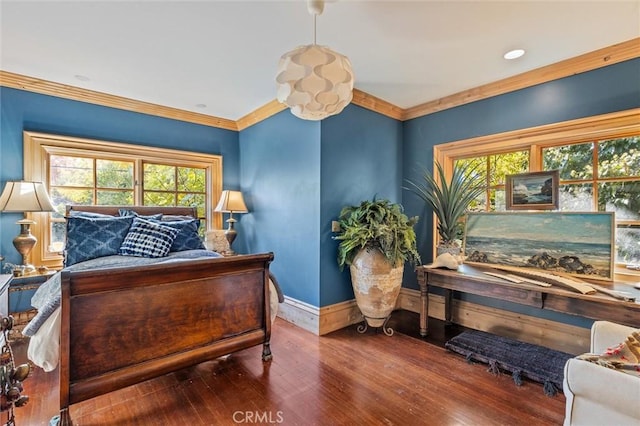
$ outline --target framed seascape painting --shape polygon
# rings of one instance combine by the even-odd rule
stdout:
[[[506,194],[506,210],[557,210],[559,206],[558,196],[559,196],[559,170],[548,171],[509,175],[506,176],[505,186]]]
[[[465,262],[523,267],[563,273],[583,278],[613,280],[614,242],[614,212],[496,212],[494,213],[471,213],[467,215],[463,246]]]

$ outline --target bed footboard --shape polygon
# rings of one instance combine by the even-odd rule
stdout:
[[[193,260],[141,267],[131,267],[62,273],[62,307],[60,347],[60,413],[62,425],[71,424],[68,407],[72,404],[211,359],[257,345],[263,344],[262,358],[265,362],[272,358],[269,342],[271,330],[269,293],[269,265],[273,258],[273,253]]]

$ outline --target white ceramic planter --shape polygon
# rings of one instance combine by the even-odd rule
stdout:
[[[404,265],[393,267],[387,262],[383,254],[378,249],[363,249],[356,255],[350,267],[351,278],[357,304],[369,326],[374,327],[380,327],[384,325],[395,307],[402,283]]]

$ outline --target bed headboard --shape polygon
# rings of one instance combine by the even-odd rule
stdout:
[[[89,205],[67,205],[65,216],[69,216],[71,211],[79,211],[97,213],[118,216],[120,209],[132,210],[141,215],[149,215],[161,213],[166,215],[187,216],[197,218],[197,207],[161,206],[111,206]]]

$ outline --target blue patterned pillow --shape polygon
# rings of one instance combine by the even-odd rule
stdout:
[[[171,252],[175,252],[189,250],[206,249],[198,233],[198,229],[200,225],[199,219],[189,219],[191,220],[169,221],[158,222],[164,225],[177,229],[179,232],[172,244],[170,250]]]
[[[132,217],[141,217],[146,219],[150,219],[159,220],[163,218],[163,214],[161,213],[150,215],[141,215],[136,212],[132,210],[126,209],[121,209],[123,208],[119,209],[119,216]]]
[[[121,245],[126,236],[133,221],[133,217],[94,217],[72,216],[67,218],[67,230],[65,252],[65,266],[70,266],[79,262],[100,257],[118,254]]]
[[[175,238],[180,230],[138,217],[135,217],[131,226],[120,248],[119,254],[127,256],[131,256],[152,258],[163,257],[167,255]]]
[[[115,216],[106,214],[92,212],[73,210],[68,211],[68,216],[73,217],[80,217],[99,218],[112,218]]]

